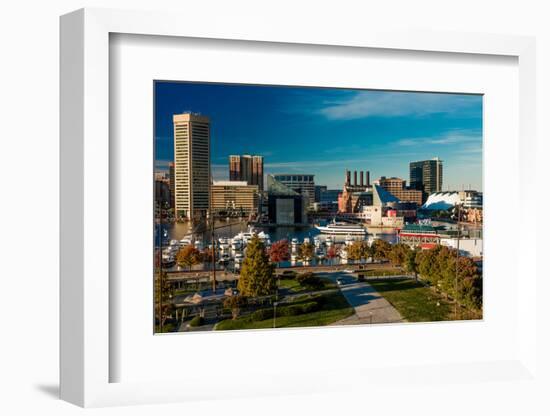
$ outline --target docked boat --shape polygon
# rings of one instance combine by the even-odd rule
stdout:
[[[184,247],[185,246],[192,244],[192,237],[193,236],[189,235],[180,240],[180,246]]]
[[[242,238],[238,236],[237,236],[232,239],[231,240],[231,248],[233,251],[237,251],[242,249],[244,244]]]
[[[222,237],[218,239],[219,244],[219,248],[223,251],[228,250],[230,246],[230,242],[228,238]]]
[[[163,254],[162,257],[162,265],[165,267],[171,267],[175,265],[176,261],[175,257],[172,255],[167,255]]]
[[[345,235],[366,236],[367,232],[366,228],[359,224],[353,224],[342,222],[336,222],[334,221],[324,226],[320,225],[314,225],[320,232],[324,234],[339,235]]]
[[[204,247],[202,239],[199,239],[199,238],[195,240],[194,245],[197,250],[202,251]]]

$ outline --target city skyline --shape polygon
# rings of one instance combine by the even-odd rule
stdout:
[[[309,173],[315,175],[315,183],[337,189],[343,186],[345,170],[370,170],[372,180],[382,176],[397,176],[409,182],[409,162],[439,157],[445,164],[444,190],[470,188],[482,191],[482,97],[477,95],[421,93],[317,88],[169,82],[155,82],[156,117],[155,124],[155,169],[166,170],[173,159],[173,114],[189,111],[206,115],[211,119],[212,171],[214,180],[227,180],[229,176],[228,156],[234,154],[256,154],[264,157],[264,174],[291,173]]]

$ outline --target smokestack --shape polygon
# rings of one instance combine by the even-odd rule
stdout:
[[[365,176],[366,186],[369,187],[370,187],[370,172],[368,170],[365,172]]]
[[[364,172],[362,171],[360,171],[360,186],[363,187],[364,185]]]
[[[346,180],[345,184],[349,186],[351,181],[351,172],[348,170],[346,170]]]
[[[357,171],[354,171],[354,186],[357,186]]]

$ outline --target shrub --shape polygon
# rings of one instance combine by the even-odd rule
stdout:
[[[301,286],[303,286],[314,289],[319,289],[323,287],[324,285],[322,281],[319,277],[314,274],[310,272],[305,272],[307,273],[303,273],[296,276],[296,279]]]
[[[281,307],[277,312],[278,315],[283,316],[292,316],[300,314],[300,309],[299,305],[288,305],[290,306]]]
[[[190,321],[189,325],[192,327],[196,327],[201,326],[204,324],[204,318],[200,316],[196,316]]]
[[[309,302],[301,305],[303,314],[310,313],[316,311],[319,307],[318,303],[316,302]]]
[[[241,308],[247,305],[247,298],[240,295],[233,295],[235,296],[230,296],[225,299],[223,304],[224,308],[231,310],[232,315],[235,320],[239,315]]]
[[[270,309],[261,309],[257,310],[251,314],[251,320],[254,321],[262,321],[264,320],[273,318],[273,309],[269,308]]]
[[[319,304],[316,302],[306,302],[308,303],[295,304],[283,307],[277,309],[277,316],[294,316],[313,312],[319,308]]]

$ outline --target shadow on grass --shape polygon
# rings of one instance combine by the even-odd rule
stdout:
[[[418,282],[412,279],[402,278],[404,279],[366,279],[366,282],[376,289],[377,292],[383,292],[400,290],[408,290],[413,289],[424,288],[425,286]]]
[[[372,301],[381,298],[381,297],[373,294],[370,287],[363,286],[362,287],[347,289],[344,291],[344,295],[350,305],[354,307],[360,306],[362,305],[366,305]]]

